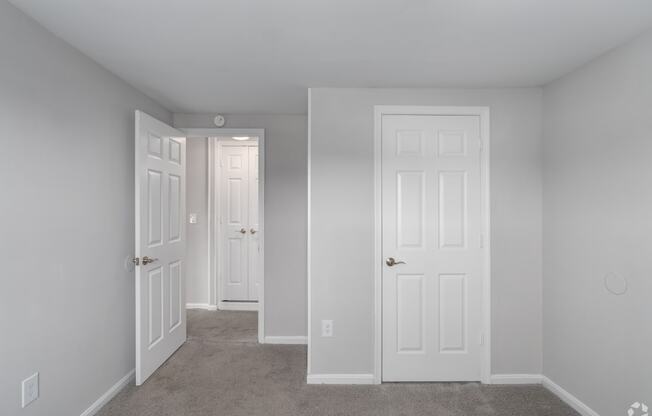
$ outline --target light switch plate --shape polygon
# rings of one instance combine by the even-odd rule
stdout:
[[[197,222],[197,213],[190,213],[189,216],[189,223],[192,224],[196,224]]]
[[[22,407],[24,408],[39,397],[39,374],[38,372],[22,381]]]

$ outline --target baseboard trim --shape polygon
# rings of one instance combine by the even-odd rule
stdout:
[[[576,397],[567,391],[547,377],[542,375],[542,382],[543,386],[559,397],[562,400],[583,416],[600,416],[600,415]]]
[[[530,384],[542,384],[542,376],[539,374],[495,374],[490,376],[490,383],[493,384],[517,385]]]
[[[135,369],[133,369],[112,386],[89,407],[83,412],[82,412],[80,416],[93,416],[107,403],[114,397],[125,387],[135,379]]]
[[[258,302],[230,302],[218,301],[217,309],[221,310],[234,311],[258,311]]]
[[[267,336],[263,339],[265,344],[277,344],[298,345],[303,345],[307,344],[307,336]]]
[[[374,384],[374,374],[307,374],[307,384],[334,384],[351,385]]]

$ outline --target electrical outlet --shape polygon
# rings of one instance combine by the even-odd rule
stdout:
[[[322,337],[332,337],[333,335],[333,321],[331,320],[322,320],[322,332]]]
[[[22,407],[24,408],[39,397],[39,374],[38,372],[22,381]]]

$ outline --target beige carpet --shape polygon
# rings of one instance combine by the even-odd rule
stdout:
[[[99,416],[181,416],[330,415],[364,415],[373,416],[396,415],[461,416],[491,415],[501,416],[577,416],[574,411],[541,386],[501,386],[472,383],[410,383],[355,386],[338,386],[306,385],[306,348],[302,346],[272,345],[258,345],[256,337],[256,312],[224,312],[188,311],[188,340],[142,387],[130,386],[122,391],[100,411]]]

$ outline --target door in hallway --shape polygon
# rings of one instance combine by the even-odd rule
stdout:
[[[382,119],[382,251],[383,255],[382,290],[382,380],[387,381],[473,381],[481,378],[482,264],[481,158],[480,121],[478,116],[384,115]]]
[[[141,385],[186,339],[185,288],[185,252],[186,248],[185,211],[186,167],[186,140],[181,132],[144,113],[136,111],[135,149],[135,198],[136,296],[136,384]]]
[[[257,301],[259,284],[258,280],[258,252],[259,248],[258,229],[258,147],[255,143],[249,144],[241,144],[223,141],[220,145],[220,158],[221,182],[218,192],[220,203],[220,234],[221,260],[222,286],[220,294],[222,301]]]

